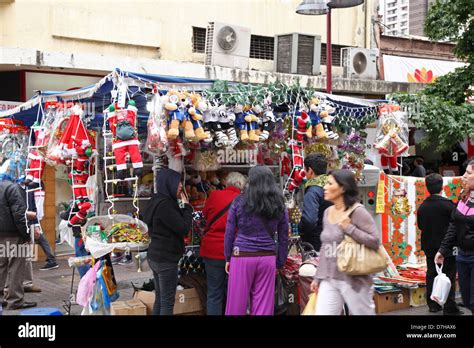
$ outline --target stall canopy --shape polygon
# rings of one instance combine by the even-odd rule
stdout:
[[[215,81],[206,79],[176,77],[150,74],[143,74],[123,71],[117,68],[94,85],[67,91],[39,91],[31,99],[15,108],[0,113],[0,118],[11,117],[24,122],[25,126],[31,126],[36,120],[40,121],[45,101],[63,101],[67,102],[78,101],[87,105],[94,110],[89,110],[94,115],[89,126],[100,127],[103,121],[103,112],[109,105],[116,86],[121,79],[127,83],[129,97],[135,100],[142,126],[145,123],[149,113],[146,108],[147,100],[147,94],[144,90],[156,88],[162,91],[174,88],[184,88],[195,91],[201,91],[210,88]],[[369,100],[332,95],[325,96],[337,105],[337,111],[344,113],[343,108],[359,108],[362,113],[364,108],[376,106],[382,100]],[[349,116],[358,117],[358,113],[353,113]]]

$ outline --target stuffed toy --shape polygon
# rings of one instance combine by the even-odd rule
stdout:
[[[35,142],[33,147],[28,154],[29,161],[28,166],[26,170],[26,174],[25,185],[34,188],[38,188],[42,178],[46,163],[43,156],[38,149],[45,147],[47,145],[49,136],[48,137],[49,132],[48,128],[40,126],[36,123],[32,126],[35,137]]]
[[[387,174],[391,173],[395,175],[399,173],[397,158],[408,149],[407,132],[406,127],[403,123],[403,113],[399,111],[399,108],[386,105],[380,108],[379,125],[376,135],[376,142],[374,145],[381,155],[381,162],[382,168]]]
[[[332,140],[336,140],[340,137],[337,133],[332,130],[332,123],[334,119],[334,116],[330,115],[335,112],[335,108],[331,106],[327,102],[323,102],[321,105],[321,109],[320,114],[321,122],[328,139]]]
[[[265,110],[261,119],[262,123],[262,129],[258,139],[261,141],[265,141],[269,139],[270,133],[274,130],[276,121],[275,116],[271,108],[267,108],[269,109]]]
[[[77,202],[76,200],[75,205],[75,209],[72,210],[73,212],[76,211],[75,213],[72,213],[68,222],[68,227],[79,226],[80,226],[84,225],[87,220],[87,213],[88,211],[91,207],[92,206],[90,202],[86,201],[82,202],[82,201]]]
[[[204,131],[202,124],[203,117],[203,113],[207,110],[207,104],[203,101],[201,99],[200,95],[194,92],[191,96],[191,105],[188,110],[188,113],[190,116],[193,127],[194,133],[198,140],[206,140],[210,138],[210,134]]]
[[[180,126],[183,126],[185,134],[185,139],[191,139],[195,137],[192,123],[189,119],[189,115],[186,115],[187,107],[189,102],[187,96],[183,93],[178,92],[171,89],[163,98],[163,102],[166,112],[168,120],[168,134],[167,132],[168,139],[173,140],[179,136],[179,132]]]
[[[244,119],[246,123],[246,127],[248,136],[248,140],[252,141],[257,142],[260,140],[258,135],[257,130],[259,131],[258,126],[258,122],[259,118],[258,115],[262,112],[262,108],[258,105],[254,106],[246,105],[243,110],[246,114],[244,118]]]
[[[204,112],[204,127],[208,133],[213,134],[216,138],[214,142],[217,147],[222,147],[228,143],[228,138],[222,129],[222,125],[219,121],[219,116],[220,110],[218,105],[214,105]]]
[[[297,127],[296,132],[297,130],[297,141],[301,143],[304,139],[305,134],[307,138],[312,138],[312,132],[311,121],[310,117],[307,113],[306,111],[302,110],[299,115],[296,119]]]
[[[229,145],[233,147],[237,145],[239,141],[234,125],[236,118],[235,114],[233,112],[223,105],[218,107],[219,118],[219,122],[221,125],[221,127],[227,138],[226,144],[224,145]]]
[[[314,97],[309,101],[309,115],[311,120],[311,124],[314,129],[313,132],[316,136],[318,140],[323,140],[328,138],[328,136],[324,129],[323,124],[322,126],[320,115],[320,111],[321,111],[319,106],[320,102],[318,98]]]
[[[107,118],[113,135],[113,141],[112,145],[117,167],[117,176],[119,179],[123,179],[127,168],[126,157],[129,153],[134,171],[134,176],[140,177],[143,167],[142,158],[139,149],[139,145],[140,145],[137,134],[137,109],[133,100],[128,101],[127,109],[120,109],[118,106],[113,104],[109,106],[109,113]]]
[[[306,174],[304,170],[304,161],[300,145],[293,139],[288,142],[289,147],[287,151],[291,154],[292,163],[293,167],[289,181],[287,189],[290,192],[292,192],[301,185],[306,178]]]
[[[244,110],[244,109],[243,105],[238,104],[234,106],[233,111],[235,115],[236,119],[235,122],[235,126],[239,132],[240,139],[243,141],[247,141],[249,138],[248,132],[247,131],[247,127],[246,123],[245,118],[247,114]]]

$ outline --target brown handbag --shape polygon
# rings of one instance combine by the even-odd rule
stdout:
[[[389,264],[388,255],[382,245],[377,250],[371,249],[362,244],[357,242],[349,236],[345,235],[344,239],[337,247],[337,266],[340,272],[344,273],[351,276],[355,276],[375,274],[384,270],[388,267]],[[353,211],[363,205],[356,204],[347,211],[347,216],[351,215]]]

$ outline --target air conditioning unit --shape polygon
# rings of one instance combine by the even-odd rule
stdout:
[[[320,75],[321,36],[292,33],[275,36],[274,53],[275,72],[308,75]]]
[[[215,65],[234,68],[245,69],[249,68],[250,45],[251,39],[251,32],[249,28],[215,22],[209,22],[206,33],[205,62],[206,65]]]
[[[377,79],[377,55],[378,51],[375,49],[370,49],[347,47],[349,48],[341,48],[341,57],[343,64],[343,73],[345,78],[370,79]]]

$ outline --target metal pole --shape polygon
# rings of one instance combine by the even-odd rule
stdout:
[[[326,51],[326,62],[327,78],[326,91],[328,94],[332,94],[332,55],[331,34],[331,8],[329,8],[329,10],[327,14],[327,30]]]

